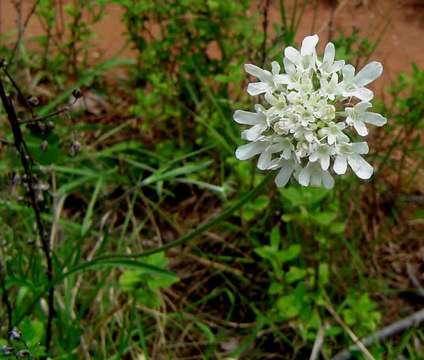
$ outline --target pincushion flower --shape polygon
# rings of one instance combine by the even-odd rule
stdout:
[[[242,161],[258,156],[257,167],[262,170],[277,170],[275,181],[278,187],[285,186],[292,177],[304,186],[323,186],[331,189],[334,185],[333,174],[341,175],[346,173],[349,166],[360,179],[367,179],[372,176],[373,168],[363,157],[369,150],[366,141],[354,142],[355,136],[365,137],[368,133],[367,125],[383,126],[387,121],[382,115],[369,111],[374,93],[365,87],[379,77],[384,69],[378,61],[369,63],[357,73],[353,66],[335,58],[335,46],[331,43],[327,43],[322,59],[317,54],[316,49],[319,39],[317,35],[304,38],[300,51],[292,47],[287,47],[284,51],[283,62],[284,72],[278,62],[272,62],[271,71],[265,70],[251,64],[245,64],[245,71],[259,80],[248,85],[248,93],[253,96],[261,96],[266,106],[257,104],[254,112],[238,110],[234,114],[234,121],[247,127],[240,136],[249,142],[236,149],[236,157]]]

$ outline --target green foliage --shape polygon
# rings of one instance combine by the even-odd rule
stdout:
[[[160,306],[160,297],[159,290],[170,286],[178,281],[178,277],[165,277],[161,276],[156,273],[149,271],[149,269],[141,270],[127,270],[122,273],[119,282],[123,291],[130,293],[134,296],[137,301],[146,306],[154,308]],[[146,258],[147,263],[160,268],[167,268],[167,260],[164,253],[157,253],[159,254],[154,254]]]
[[[356,329],[357,329],[359,335],[366,335],[376,330],[381,318],[381,314],[376,309],[376,304],[370,299],[368,294],[362,294],[360,295],[352,293],[347,296],[342,312],[343,318],[347,325]]]
[[[299,332],[305,340],[313,340],[318,330],[322,324],[322,320],[320,314],[323,303],[322,293],[329,281],[329,265],[325,262],[320,262],[316,268],[307,265],[302,259],[302,247],[298,244],[289,245],[286,249],[282,245],[282,238],[278,227],[274,227],[271,232],[270,237],[270,244],[256,248],[255,252],[271,266],[269,270],[270,284],[268,291],[271,303],[266,313],[260,315],[261,323],[269,326],[274,323],[283,323],[289,321],[295,321],[295,325]],[[310,200],[310,196],[306,195],[302,199],[306,198]],[[289,189],[288,194],[294,194]]]
[[[269,23],[268,43],[264,43],[262,7],[258,12],[253,1],[201,0],[76,0],[62,5],[66,21],[62,24],[57,0],[40,0],[35,13],[45,30],[34,50],[30,39],[22,41],[8,70],[24,85],[24,95],[40,95],[40,105],[33,108],[34,116],[45,116],[70,103],[74,88],[83,88],[106,102],[105,111],[94,115],[80,107],[49,118],[55,126],[22,126],[37,179],[37,197],[43,221],[48,225],[54,253],[53,283],[49,283],[19,158],[11,146],[1,145],[0,169],[5,179],[0,197],[1,295],[8,294],[12,309],[12,323],[22,334],[22,342],[8,338],[7,310],[2,296],[0,344],[28,351],[34,359],[49,355],[51,359],[102,358],[266,358],[270,357],[309,358],[319,330],[324,330],[323,356],[329,358],[353,342],[328,309],[332,307],[357,336],[365,336],[377,330],[387,309],[380,304],[378,292],[398,306],[402,289],[392,288],[400,275],[375,266],[382,248],[390,252],[403,237],[388,234],[393,224],[397,235],[402,224],[408,224],[407,248],[414,246],[415,224],[422,224],[422,209],[412,201],[421,194],[414,185],[420,184],[423,155],[424,71],[415,66],[411,75],[401,75],[389,90],[394,101],[378,104],[389,120],[386,133],[379,131],[373,156],[379,170],[371,185],[343,178],[333,191],[295,186],[277,189],[270,181],[276,174],[258,174],[254,163],[235,160],[234,151],[240,138],[231,119],[233,109],[246,106],[244,62],[259,64],[268,58],[280,57],[282,46],[294,44],[301,21],[307,9],[307,1],[296,2],[297,6],[288,6],[286,1],[278,1],[279,23]],[[92,55],[95,26],[105,17],[110,5],[121,9],[134,59],[110,59],[98,61]],[[422,358],[414,344],[424,341],[422,330],[411,329],[400,336],[369,348],[377,359]],[[338,56],[360,65],[372,54],[378,43],[355,32],[348,35],[338,34],[335,40]],[[56,290],[52,348],[45,354],[47,291],[53,284]],[[23,120],[30,119],[10,83],[5,82]],[[2,110],[0,128],[6,142],[14,140]],[[406,172],[397,188],[382,175],[390,171],[390,178]],[[126,69],[129,79],[113,79],[116,67]],[[12,48],[1,44],[1,57],[11,58]],[[413,166],[403,165],[412,158]]]
[[[265,195],[261,195],[253,201],[247,204],[243,210],[243,220],[248,221],[250,221],[267,209],[269,205],[270,199]]]
[[[144,117],[146,129],[153,124],[168,134],[170,127],[175,127],[175,119],[184,119],[185,127],[194,120],[198,128],[197,140],[199,145],[208,142],[202,135],[206,125],[208,132],[218,136],[215,129],[220,127],[231,111],[226,99],[231,85],[232,90],[240,94],[243,75],[240,71],[242,59],[248,56],[247,50],[258,46],[263,36],[254,31],[255,16],[245,16],[251,4],[250,0],[230,2],[223,0],[206,1],[201,0],[179,1],[166,0],[159,3],[143,0],[114,1],[125,10],[124,18],[128,31],[127,35],[137,52],[138,67],[134,69],[137,87],[136,94],[136,103],[129,109],[133,114]],[[223,137],[224,147],[228,137],[234,136],[234,126],[226,126],[226,133],[218,135]],[[180,138],[188,133],[179,133]]]
[[[378,46],[378,41],[372,42],[369,38],[361,36],[358,29],[354,29],[347,37],[341,32],[339,32],[337,37],[332,41],[335,45],[337,54],[336,53],[337,58],[345,59],[347,63],[355,64],[363,61],[369,59],[369,58]]]
[[[40,358],[46,355],[45,348],[40,344],[44,336],[44,324],[38,320],[30,320],[29,318],[25,318],[21,324],[21,331],[14,329],[18,335],[18,338],[8,339],[10,340],[0,339],[0,359],[6,359],[13,356],[17,358],[30,358],[35,359]]]

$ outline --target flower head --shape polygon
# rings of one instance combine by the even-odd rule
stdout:
[[[355,74],[355,68],[341,60],[335,60],[335,46],[331,43],[327,43],[322,59],[317,55],[316,48],[319,39],[317,35],[304,38],[300,51],[292,47],[285,48],[283,60],[284,72],[278,62],[273,61],[271,71],[265,70],[251,64],[245,64],[245,71],[259,80],[248,85],[248,93],[253,96],[262,95],[266,106],[255,105],[256,112],[237,110],[234,114],[234,121],[248,127],[242,131],[242,138],[249,142],[236,150],[236,157],[241,160],[247,160],[259,154],[257,167],[262,170],[278,170],[275,181],[278,186],[285,186],[292,176],[303,186],[323,186],[330,189],[335,184],[332,174],[343,175],[349,166],[360,179],[367,179],[373,174],[373,168],[361,155],[368,154],[368,146],[366,142],[352,142],[352,135],[366,136],[369,132],[366,125],[383,126],[387,121],[382,115],[369,111],[374,93],[365,87],[380,76],[383,69],[379,62],[371,62]]]

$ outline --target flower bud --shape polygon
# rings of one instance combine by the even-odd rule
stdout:
[[[20,331],[15,327],[11,330],[10,330],[8,334],[10,339],[13,340],[20,340],[22,335]]]
[[[72,91],[72,95],[73,95],[75,99],[78,99],[82,97],[82,91],[81,93],[80,89],[75,89]]]

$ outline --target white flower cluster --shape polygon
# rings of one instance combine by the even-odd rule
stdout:
[[[234,119],[237,123],[250,126],[242,132],[242,138],[250,142],[239,147],[236,152],[236,157],[242,161],[259,154],[257,167],[262,170],[279,170],[275,180],[277,186],[285,186],[292,175],[302,186],[323,186],[331,189],[335,183],[332,174],[345,174],[348,164],[360,179],[367,179],[371,177],[374,168],[360,156],[368,153],[369,149],[367,142],[352,142],[347,132],[351,127],[361,136],[366,136],[368,132],[366,124],[381,126],[387,122],[382,115],[367,111],[372,106],[370,101],[374,96],[373,92],[365,87],[380,76],[384,70],[379,62],[371,62],[355,75],[355,68],[341,60],[335,62],[335,47],[331,42],[326,45],[323,59],[317,58],[316,47],[319,39],[317,35],[307,37],[303,40],[300,52],[292,47],[287,47],[284,52],[284,74],[278,62],[272,62],[272,72],[268,71],[251,64],[245,64],[245,71],[260,80],[250,83],[247,90],[251,96],[264,95],[267,108],[257,103],[254,113],[241,110],[234,112]]]

